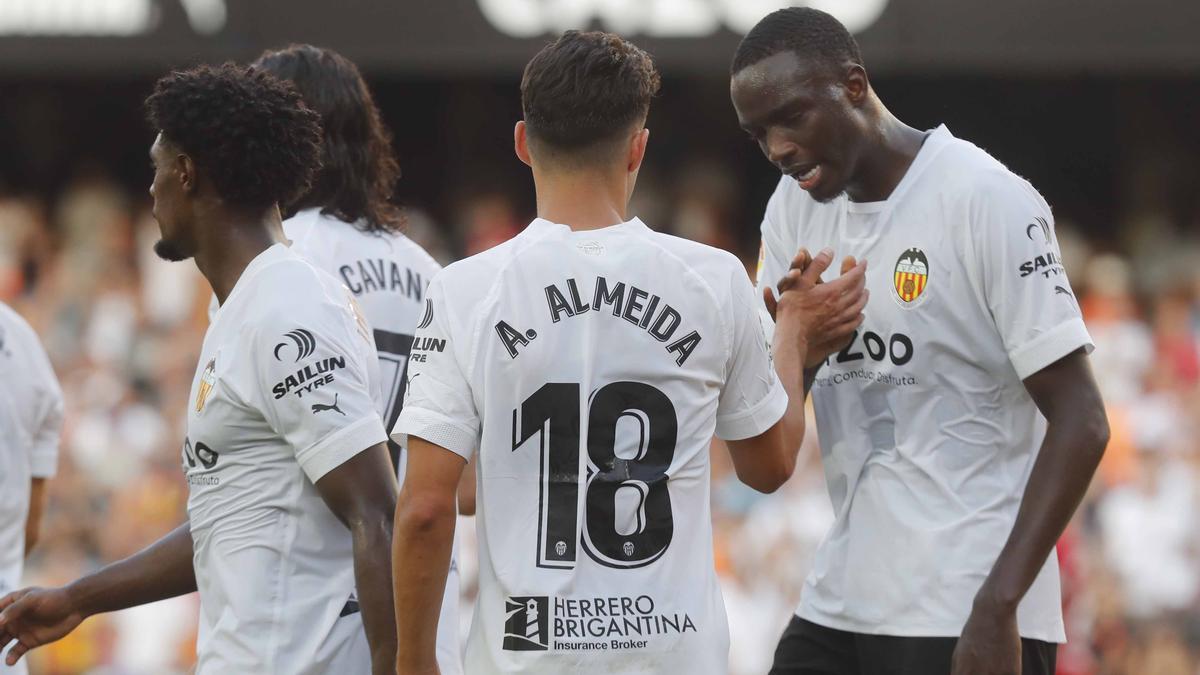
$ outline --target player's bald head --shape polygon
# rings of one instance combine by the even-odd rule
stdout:
[[[526,66],[521,85],[524,119],[533,150],[543,159],[558,164],[581,166],[606,162],[619,154],[625,133],[644,123],[652,98],[660,89],[660,78],[649,54],[616,35],[602,32],[569,31],[542,49]]]

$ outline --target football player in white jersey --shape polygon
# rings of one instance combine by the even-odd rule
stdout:
[[[336,278],[313,267],[287,247],[277,204],[290,203],[306,189],[317,168],[321,142],[319,116],[304,106],[295,89],[264,72],[229,64],[172,73],[159,81],[147,102],[148,117],[159,134],[152,147],[154,214],[163,233],[155,252],[170,261],[194,258],[222,304],[206,335],[190,397],[182,463],[189,487],[188,522],[142,552],[61,588],[23,590],[0,599],[0,645],[16,640],[8,661],[73,629],[84,617],[199,590],[201,606],[197,672],[203,675],[391,673],[396,649],[389,556],[396,485],[391,471],[378,404],[382,392],[373,339],[348,290]]]
[[[1108,440],[1108,421],[1086,355],[1093,347],[1062,265],[1050,209],[1033,187],[976,146],[953,137],[945,127],[923,132],[905,125],[886,109],[871,87],[856,41],[836,19],[815,9],[791,8],[770,14],[745,36],[732,62],[731,96],[740,123],[783,175],[765,213],[760,284],[767,287],[786,272],[795,246],[826,247],[870,261],[872,298],[862,329],[833,358],[808,360],[824,466],[836,520],[818,552],[797,613],[776,650],[774,673],[969,675],[1053,674],[1056,644],[1064,639],[1055,544],[1083,496]]]
[[[54,475],[57,464],[59,436],[63,415],[63,397],[50,362],[32,327],[8,305],[0,302],[0,597],[19,587],[24,561],[37,542],[45,499],[46,481]],[[25,673],[25,663],[19,662],[11,668],[0,662],[0,673],[8,674]]]
[[[725,673],[728,666],[728,627],[713,564],[709,493],[709,444],[714,433],[727,441],[737,475],[752,488],[772,492],[790,476],[803,429],[803,368],[809,334],[827,322],[847,337],[858,324],[866,301],[864,265],[821,287],[815,278],[833,259],[827,250],[804,272],[794,271],[782,290],[773,370],[758,313],[759,301],[740,261],[730,253],[653,231],[626,211],[650,133],[643,126],[660,79],[648,55],[615,35],[569,31],[531,60],[521,82],[524,119],[515,126],[515,153],[533,169],[539,216],[513,240],[448,267],[434,279],[413,346],[408,396],[394,433],[408,442],[408,473],[398,506],[394,561],[401,674],[435,672],[433,630],[454,528],[454,489],[467,459],[477,454],[477,524],[480,552],[479,598],[467,643],[466,671],[474,673]]]
[[[380,413],[388,429],[399,415],[406,384],[405,372],[415,330],[424,308],[426,287],[440,266],[426,251],[403,234],[404,216],[390,201],[400,172],[388,132],[366,84],[354,63],[334,51],[307,45],[294,45],[264,54],[251,65],[293,83],[308,106],[321,116],[323,133],[321,167],[308,191],[285,210],[284,230],[293,251],[339,279],[353,294],[373,332],[384,389]],[[438,627],[438,660],[442,675],[455,675],[462,672],[458,613],[460,572],[452,559]],[[404,466],[397,443],[388,443],[402,483]]]

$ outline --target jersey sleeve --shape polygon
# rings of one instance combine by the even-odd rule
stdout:
[[[408,436],[415,436],[445,448],[469,460],[475,452],[480,432],[480,421],[464,365],[460,360],[461,348],[467,346],[467,338],[452,319],[446,301],[445,290],[440,273],[428,287],[425,312],[418,325],[408,366],[408,381],[404,405],[392,433],[392,438],[405,446]]]
[[[996,174],[991,176],[973,191],[969,216],[975,257],[978,261],[977,280],[1011,363],[1022,380],[1080,348],[1092,351],[1093,344],[1084,324],[1078,303],[1068,280],[1055,234],[1053,217],[1047,204],[1027,182],[1010,174]]]
[[[375,349],[369,333],[358,323],[347,292],[344,303],[325,297],[313,298],[310,302],[296,303],[258,323],[252,349],[253,369],[257,371],[257,396],[262,414],[271,426],[293,449],[303,472],[315,483],[326,474],[371,446],[386,441],[386,434],[373,397],[375,382],[371,376]]]
[[[732,318],[732,338],[726,370],[726,379],[719,398],[716,422],[716,435],[723,440],[739,440],[761,434],[781,419],[787,407],[788,398],[771,362],[769,347],[760,318],[762,302],[757,299],[755,290],[744,273],[738,270],[733,275],[728,315]]]
[[[787,272],[796,253],[789,244],[791,237],[786,236],[788,231],[784,192],[786,188],[782,179],[768,202],[761,225],[761,241],[756,274],[756,285],[755,306],[759,308],[758,315],[762,328],[767,335],[773,334],[774,324],[762,300],[763,289],[769,286],[773,287]]]
[[[48,357],[41,345],[35,339],[30,346],[31,361],[30,366],[35,378],[34,387],[36,400],[33,423],[29,436],[31,440],[30,446],[31,474],[33,478],[50,478],[56,474],[60,436],[64,412],[64,405],[62,392]]]

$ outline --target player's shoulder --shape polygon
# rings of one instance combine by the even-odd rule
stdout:
[[[32,326],[14,309],[5,303],[0,302],[0,348],[3,348],[3,342],[21,343],[24,348],[32,344],[41,346],[36,332]]]
[[[395,232],[381,235],[389,241],[398,260],[404,263],[407,267],[431,276],[442,269],[442,265],[420,245],[401,232]]]
[[[940,157],[937,178],[951,194],[960,200],[966,200],[973,204],[993,199],[1032,199],[1043,201],[1041,196],[1028,180],[1019,175],[985,150],[967,140],[951,137]]]
[[[282,318],[299,319],[317,319],[330,312],[332,308],[345,306],[348,292],[339,280],[290,248],[275,252],[274,256],[248,280],[251,287],[246,289],[247,301],[242,303],[243,309],[241,319],[243,325],[273,324]]]
[[[292,248],[302,256],[314,261],[336,260],[336,265],[344,264],[347,259],[381,257],[392,260],[410,269],[431,275],[442,267],[425,249],[402,233],[383,231],[377,232],[365,230],[357,224],[344,221],[333,215],[324,213],[317,209],[307,209],[284,221],[284,233],[293,242]]]
[[[729,251],[681,237],[656,231],[649,231],[646,236],[648,241],[659,248],[669,258],[674,258],[680,265],[695,272],[708,279],[726,279],[728,274],[746,274],[745,267],[739,258]]]
[[[440,270],[434,278],[433,283],[447,289],[447,294],[453,289],[460,289],[464,287],[474,287],[476,291],[470,295],[477,297],[484,295],[482,291],[491,285],[490,280],[496,280],[508,267],[516,262],[522,252],[528,248],[529,244],[526,237],[517,236],[491,248],[455,261]],[[459,300],[470,300],[466,296]],[[486,282],[485,286],[478,285]]]

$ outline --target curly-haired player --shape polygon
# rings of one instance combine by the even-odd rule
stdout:
[[[282,225],[293,251],[336,277],[352,291],[374,335],[383,385],[381,416],[389,428],[399,414],[407,382],[405,375],[414,333],[424,311],[426,287],[441,266],[417,244],[403,234],[404,216],[391,200],[401,170],[391,144],[391,134],[383,122],[368,87],[354,63],[331,49],[296,43],[280,50],[266,51],[252,65],[293,84],[307,105],[321,116],[323,130],[321,167],[307,192],[283,210],[286,217]],[[463,672],[458,627],[459,571],[452,559],[437,634],[438,664],[442,675],[455,675]],[[463,480],[468,489],[459,502],[465,512],[473,511],[473,481]],[[402,483],[405,464],[398,445],[389,444]]]
[[[20,590],[0,600],[0,647],[15,640],[10,663],[32,648],[63,637],[87,617],[199,590],[201,605],[197,674],[258,674],[388,673],[394,669],[395,631],[390,589],[391,520],[396,497],[379,410],[380,383],[374,341],[350,294],[337,279],[313,267],[286,246],[279,209],[308,190],[319,163],[321,136],[319,116],[304,106],[295,88],[258,69],[226,65],[172,73],[160,80],[146,103],[150,122],[159,132],[152,148],[154,213],[163,233],[155,251],[172,261],[193,257],[221,303],[205,338],[189,401],[182,464],[189,485],[188,522],[143,551],[61,588]]]

